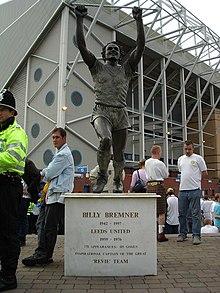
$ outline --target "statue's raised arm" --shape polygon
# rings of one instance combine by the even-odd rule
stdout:
[[[87,9],[84,5],[80,5],[75,8],[75,14],[77,19],[76,34],[77,44],[82,57],[84,61],[90,69],[94,64],[96,59],[96,58],[87,48],[84,33],[83,23],[83,19],[87,14]]]
[[[145,46],[145,35],[142,17],[142,9],[138,7],[134,7],[132,10],[133,17],[136,21],[137,29],[137,34],[136,47],[134,51],[131,54],[129,58],[129,62],[132,69],[134,70],[137,65],[139,62],[143,54]]]

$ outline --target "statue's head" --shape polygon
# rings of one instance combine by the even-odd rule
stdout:
[[[105,45],[102,50],[101,54],[104,61],[110,60],[114,60],[112,59],[119,61],[121,60],[124,54],[122,49],[120,45],[115,41],[114,41]]]

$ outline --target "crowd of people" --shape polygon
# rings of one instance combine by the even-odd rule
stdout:
[[[177,242],[182,242],[187,240],[187,234],[192,232],[193,240],[193,244],[197,245],[201,243],[201,233],[218,232],[220,227],[220,205],[218,202],[220,201],[219,194],[216,194],[214,201],[207,196],[202,197],[201,182],[207,175],[207,166],[202,156],[194,153],[194,144],[191,140],[184,141],[184,155],[180,156],[178,160],[178,166],[181,177],[179,189],[179,194],[175,194],[174,188],[170,187],[165,192],[164,185],[164,179],[168,177],[169,174],[166,167],[162,161],[160,161],[161,153],[161,147],[153,144],[151,151],[152,157],[147,160],[141,160],[138,164],[144,166],[141,179],[145,179],[146,185],[146,190],[149,194],[152,192],[161,195],[157,200],[157,212],[158,234],[157,240],[161,242],[169,240],[164,234],[178,234]],[[137,171],[134,171],[131,179],[130,192],[134,192],[133,190],[137,176]]]
[[[194,153],[194,143],[187,139],[184,143],[184,155],[180,156],[178,160],[178,168],[181,175],[179,190],[179,194],[175,194],[175,190],[170,186],[165,193],[164,180],[169,174],[165,165],[160,159],[161,155],[161,147],[157,145],[153,145],[151,151],[151,158],[147,160],[143,159],[139,162],[138,167],[142,169],[141,177],[146,183],[146,191],[140,191],[142,192],[155,193],[161,196],[157,200],[157,215],[158,233],[157,238],[158,242],[169,241],[165,234],[178,234],[177,242],[182,242],[187,240],[187,234],[192,232],[193,244],[197,245],[201,243],[201,234],[206,233],[215,233],[220,231],[220,193],[215,195],[214,199],[206,195],[202,197],[201,181],[208,175],[206,163],[202,156]],[[137,175],[138,170],[133,172],[130,187],[130,192],[135,192],[134,190],[135,182],[138,180]]]

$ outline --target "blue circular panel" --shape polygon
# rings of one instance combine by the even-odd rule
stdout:
[[[53,153],[50,149],[49,149],[45,151],[43,155],[43,160],[46,166],[47,165],[52,161],[52,159],[54,154]]]
[[[40,68],[36,69],[36,70],[34,74],[34,79],[37,83],[42,77],[43,73],[41,68]]]
[[[81,105],[83,100],[81,93],[77,92],[79,91],[74,91],[71,95],[71,100],[74,105],[77,106],[77,107]]]
[[[53,91],[49,91],[46,96],[45,99],[46,104],[49,106],[50,106],[54,103],[55,97],[55,93]]]
[[[79,166],[81,164],[82,158],[81,152],[77,150],[72,150],[71,152],[74,160],[74,164],[75,166]]]
[[[37,138],[40,132],[40,127],[38,123],[36,123],[32,126],[31,130],[31,134],[33,138]]]

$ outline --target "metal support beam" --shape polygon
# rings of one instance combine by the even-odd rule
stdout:
[[[140,116],[139,120],[140,138],[140,159],[143,158],[145,158],[145,147],[144,140],[145,142],[144,131],[144,113],[143,109],[144,103],[144,95],[143,76],[143,56],[140,61],[138,66],[139,72],[140,73],[138,79],[138,84],[139,102],[139,106]]]
[[[181,112],[182,120],[182,135],[183,141],[187,140],[187,132],[186,115],[186,101],[185,90],[185,86],[183,86],[184,82],[184,68],[181,68],[180,71],[180,82],[182,90],[181,96],[181,108],[182,114]]]
[[[163,144],[164,162],[167,167],[168,167],[169,163],[168,158],[169,158],[168,151],[168,125],[166,117],[167,111],[167,100],[166,81],[166,71],[162,69],[164,69],[166,63],[165,58],[162,58],[161,61],[161,71],[163,72],[162,81],[162,114],[164,122],[163,123],[163,133],[164,137]]]
[[[198,105],[198,127],[199,133],[198,131],[199,139],[199,147],[200,155],[203,156],[204,156],[204,148],[203,146],[204,142],[203,133],[202,129],[203,131],[202,123],[203,125],[202,116],[202,108],[201,99],[199,99],[201,91],[200,79],[198,76],[196,79],[196,85],[197,99],[199,100]]]
[[[64,83],[66,78],[67,62],[68,34],[69,12],[69,8],[65,7],[62,12],[61,20],[60,35],[60,47],[59,64],[58,85],[57,109],[57,127],[60,127],[65,128],[65,122],[66,100],[66,88],[64,87]]]
[[[144,109],[145,111],[147,107],[157,88],[157,87],[159,84],[164,73],[164,72],[168,66],[178,45],[178,44],[183,36],[186,29],[185,27],[182,32],[179,38],[177,43],[173,48],[172,52],[169,57],[165,65],[156,82],[146,102],[145,103]]]

